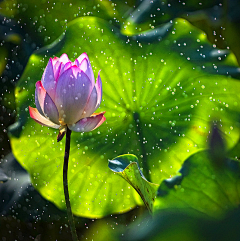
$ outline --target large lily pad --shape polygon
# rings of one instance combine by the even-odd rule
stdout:
[[[170,28],[166,28],[161,38],[153,32],[150,44],[148,35],[128,37],[121,35],[120,31],[105,21],[97,18],[86,17],[77,19],[70,24],[64,36],[52,44],[32,55],[16,90],[19,120],[11,130],[11,144],[15,155],[21,164],[30,174],[34,186],[45,198],[53,202],[61,209],[65,208],[62,184],[62,170],[64,150],[63,142],[57,143],[56,138],[57,134],[56,130],[41,126],[29,118],[28,105],[34,106],[34,93],[36,81],[40,79],[49,57],[54,55],[59,56],[63,53],[67,53],[72,60],[83,52],[87,52],[93,67],[95,74],[101,69],[101,76],[103,83],[103,100],[99,111],[106,111],[107,121],[98,129],[90,133],[73,133],[72,137],[69,170],[69,184],[72,209],[75,214],[87,217],[101,217],[110,213],[117,213],[129,210],[142,202],[136,191],[124,180],[110,171],[107,166],[108,160],[118,155],[129,153],[133,153],[139,157],[139,165],[143,173],[148,180],[155,183],[160,183],[163,179],[168,178],[177,172],[186,158],[198,151],[207,147],[206,141],[212,121],[220,123],[220,130],[226,140],[226,149],[235,145],[239,137],[239,130],[238,119],[240,102],[238,92],[240,85],[239,81],[228,77],[210,74],[203,68],[198,68],[196,62],[187,59],[184,53],[187,47],[179,52],[176,44],[181,35],[185,31],[185,44],[196,42],[208,46],[208,42],[202,33],[190,25],[187,21],[179,19],[175,20]],[[234,55],[226,53],[226,57],[220,62],[226,64],[226,69],[237,69]],[[210,58],[201,63],[214,64],[215,59]],[[192,45],[192,51],[197,51],[196,46]]]

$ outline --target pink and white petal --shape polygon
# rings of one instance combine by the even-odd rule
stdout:
[[[55,61],[54,63],[54,59],[52,60],[53,68],[54,73],[57,71],[61,63],[60,61]]]
[[[36,106],[40,114],[48,118],[53,122],[57,124],[59,124],[59,116],[57,108],[53,101],[46,91],[42,85],[41,81],[38,81],[36,84],[35,97]]]
[[[98,95],[96,109],[98,108],[102,100],[102,82],[100,76],[100,71],[99,71],[97,79],[95,86],[97,91],[97,97]]]
[[[104,116],[105,111],[101,113],[97,114],[90,117],[85,118],[81,119],[76,123],[72,125],[68,125],[69,129],[73,131],[80,132],[88,132],[93,130],[100,126],[106,119]]]
[[[56,63],[59,62],[59,58],[58,57],[54,57],[52,60],[53,67],[54,66],[55,66]]]
[[[42,83],[43,86],[47,93],[49,94],[53,101],[54,101],[55,97],[56,83],[53,67],[52,58],[50,58],[48,63],[45,69],[41,79]]]
[[[74,77],[73,70],[76,66],[73,66],[61,74],[58,80],[56,91],[56,96],[54,102],[58,110],[59,114],[60,120],[68,124],[73,124],[77,122],[81,118],[84,108],[91,93],[93,87],[91,82],[85,73],[83,72],[78,73],[77,78]]]
[[[44,92],[43,90],[44,90],[45,90],[42,86],[41,81],[39,81],[36,83],[35,96],[35,104],[37,108],[37,109],[41,115],[44,115],[43,110],[40,104],[39,100],[38,95],[43,95],[41,94],[45,95],[46,94],[46,90],[45,93]],[[44,89],[42,90],[41,90],[42,87]],[[43,92],[42,94],[40,93]],[[43,98],[44,100],[44,95]],[[38,83],[39,82],[41,83]]]
[[[80,65],[83,60],[84,58],[85,60],[85,58],[89,60],[88,56],[85,52],[81,54],[77,59]]]
[[[57,83],[58,79],[60,76],[65,70],[65,64],[63,63],[61,63],[59,72],[58,77],[56,80]]]
[[[44,115],[44,100],[46,95],[46,91],[43,86],[41,81],[39,81],[36,83],[35,96],[35,103],[38,110],[41,115]]]
[[[58,62],[57,60],[54,64],[53,62],[53,68],[55,80],[57,81],[58,78],[61,70],[62,69],[62,65],[65,65],[63,63],[58,60]]]
[[[97,114],[97,116],[102,114],[102,118],[97,125],[93,130],[99,127],[106,119],[107,118],[103,115],[107,112],[105,110],[104,112],[98,113],[93,114],[91,117],[96,116]]]
[[[80,68],[75,65],[74,64],[71,68],[73,72],[75,78],[77,78],[78,74],[82,72]]]
[[[54,67],[54,75],[56,83],[57,83],[59,77],[62,72],[63,72],[64,68],[64,64],[61,62],[57,62],[55,66]],[[55,67],[56,65],[56,69]]]
[[[75,59],[74,64],[75,65],[79,67],[79,63],[80,64],[78,60],[79,59]]]
[[[86,58],[85,58],[80,62],[79,67],[89,78],[92,82],[93,84],[95,83],[93,71],[89,60],[87,56]]]
[[[42,125],[50,127],[57,129],[61,126],[59,125],[57,125],[46,118],[40,114],[36,108],[33,108],[29,106],[29,110],[30,116],[33,120]]]
[[[65,64],[68,62],[71,62],[69,59],[67,54],[65,53],[64,54],[63,53],[59,59],[59,60]]]
[[[86,105],[84,109],[83,114],[81,118],[83,118],[91,116],[94,112],[96,110],[97,102],[98,97],[97,92],[96,86],[94,86],[92,91],[90,95]]]
[[[64,66],[64,71],[70,68],[71,66],[72,68],[72,62],[67,62],[65,65],[63,62]]]
[[[56,124],[60,124],[59,121],[59,115],[58,110],[56,106],[49,95],[46,92],[46,96],[44,100],[44,107],[43,111],[46,117],[51,121]]]

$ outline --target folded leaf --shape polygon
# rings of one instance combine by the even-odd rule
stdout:
[[[148,209],[151,214],[153,210],[153,204],[155,200],[156,196],[157,188],[158,190],[159,185],[152,183],[148,182],[146,178],[144,176],[138,164],[138,160],[136,156],[128,154],[124,155],[122,155],[117,157],[112,160],[109,160],[109,162],[108,166],[112,171],[116,173],[128,182],[138,193],[142,199],[144,203]]]

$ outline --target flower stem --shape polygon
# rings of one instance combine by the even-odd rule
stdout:
[[[70,150],[70,141],[71,131],[68,127],[67,130],[66,134],[65,153],[64,157],[63,176],[63,182],[65,199],[67,210],[67,214],[71,232],[73,241],[78,241],[78,239],[75,226],[72,212],[70,202],[68,188],[68,176],[67,178],[68,170],[68,165]]]

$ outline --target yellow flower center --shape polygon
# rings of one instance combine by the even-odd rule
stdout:
[[[67,126],[66,125],[64,122],[65,125],[62,125],[62,123],[60,121],[61,125],[59,128],[59,131],[61,134],[67,131]]]

